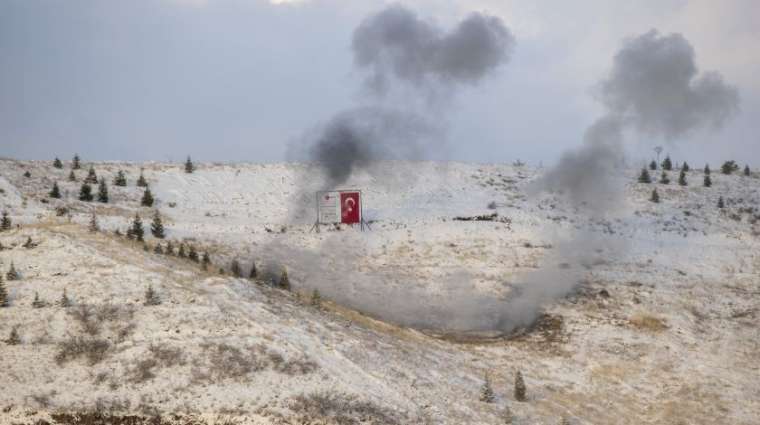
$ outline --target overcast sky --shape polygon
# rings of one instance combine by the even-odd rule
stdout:
[[[30,159],[69,158],[76,152],[91,160],[181,160],[188,154],[201,161],[283,161],[290,145],[336,113],[357,103],[363,78],[352,64],[351,39],[354,28],[368,15],[381,9],[387,2],[358,0],[267,1],[263,0],[0,0],[0,156]],[[608,74],[615,54],[624,39],[655,29],[664,34],[679,32],[694,46],[699,71],[717,71],[740,92],[740,112],[720,131],[695,134],[687,140],[661,141],[630,134],[630,158],[636,162],[650,155],[652,146],[663,143],[674,156],[697,163],[734,158],[760,167],[760,24],[760,1],[612,1],[421,0],[400,2],[446,29],[474,10],[500,16],[517,41],[509,63],[477,85],[457,92],[446,113],[445,148],[429,154],[430,158],[485,162],[510,162],[518,158],[534,163],[553,163],[564,150],[580,144],[584,131],[602,112],[593,95],[594,86]]]

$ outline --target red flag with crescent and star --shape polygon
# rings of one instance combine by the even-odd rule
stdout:
[[[341,206],[341,223],[348,224],[360,223],[361,218],[360,197],[360,192],[343,192],[340,194]]]

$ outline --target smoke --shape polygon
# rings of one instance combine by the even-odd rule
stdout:
[[[339,113],[316,132],[305,136],[309,158],[323,168],[329,188],[334,188],[345,182],[357,170],[369,170],[375,161],[386,159],[418,159],[427,152],[441,149],[445,140],[444,127],[445,117],[434,112],[442,109],[462,84],[475,85],[508,61],[515,42],[509,30],[499,18],[473,12],[448,33],[432,23],[424,20],[402,5],[391,5],[367,18],[354,30],[352,45],[354,63],[358,72],[366,75],[361,106]],[[420,111],[414,109],[420,98],[432,102]],[[390,91],[396,95],[388,105]]]
[[[623,188],[614,171],[624,158],[624,132],[631,129],[639,134],[663,139],[671,143],[700,129],[717,129],[738,110],[739,98],[737,89],[725,83],[718,72],[698,73],[694,50],[690,43],[680,34],[661,35],[654,29],[645,34],[626,40],[614,59],[610,75],[598,85],[596,97],[605,108],[605,114],[588,129],[582,147],[565,153],[556,166],[534,185],[533,192],[550,191],[562,194],[573,203],[585,206],[593,213],[603,215],[619,204],[616,200],[623,192]]]
[[[335,187],[344,182],[358,169],[365,169],[371,166],[373,161],[384,159],[413,159],[421,156],[422,146],[432,144],[434,135],[439,134],[435,127],[422,117],[412,113],[408,113],[377,107],[365,107],[350,110],[337,115],[320,130],[318,138],[310,148],[310,156],[325,169],[328,187]]]
[[[365,82],[366,86],[378,94],[385,93],[395,83],[402,82],[427,90],[434,84],[455,85],[466,83],[476,84],[496,68],[508,61],[515,44],[514,38],[501,19],[473,12],[447,34],[435,25],[419,18],[415,13],[400,5],[394,5],[366,19],[355,31],[352,44],[355,65],[360,69],[369,71],[369,75]]]
[[[596,97],[605,108],[605,113],[586,132],[581,146],[562,155],[558,164],[541,178],[534,182],[530,190],[534,194],[545,191],[557,193],[592,217],[603,217],[615,212],[622,204],[626,181],[620,173],[624,159],[624,134],[628,131],[673,142],[700,129],[718,129],[738,109],[739,97],[736,88],[726,84],[720,74],[712,71],[699,75],[696,65],[694,49],[681,34],[661,35],[654,29],[644,34],[626,41],[614,58],[612,69],[608,77],[599,84]],[[518,323],[524,323],[526,318],[534,317],[542,304],[567,294],[580,284],[582,276],[552,276],[554,271],[550,266],[528,276],[527,290],[548,296],[519,295],[511,307],[519,306],[527,315],[518,315]],[[598,240],[589,239],[584,235],[578,235],[567,243],[567,249],[559,255],[571,254],[564,262],[582,261],[601,247]]]

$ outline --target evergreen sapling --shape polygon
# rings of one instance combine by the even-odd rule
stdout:
[[[58,157],[56,157],[53,162],[53,166],[58,169],[62,169],[63,168],[63,164],[62,163]]]
[[[109,201],[108,189],[106,183],[104,179],[101,179],[99,186],[98,197],[98,201],[102,203],[108,203]]]
[[[93,200],[92,187],[87,182],[83,183],[80,189],[79,200],[82,201],[86,202],[90,202]]]
[[[54,184],[50,192],[49,191],[49,196],[50,198],[59,199],[61,198],[61,194],[60,189],[56,181]]]
[[[160,215],[157,209],[154,214],[153,219],[151,225],[151,232],[154,237],[160,239],[165,239],[165,232]]]

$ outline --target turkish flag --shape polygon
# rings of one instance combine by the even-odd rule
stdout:
[[[361,211],[360,196],[359,192],[343,192],[340,194],[341,202],[341,223],[348,224],[360,223],[361,217],[360,213]]]

